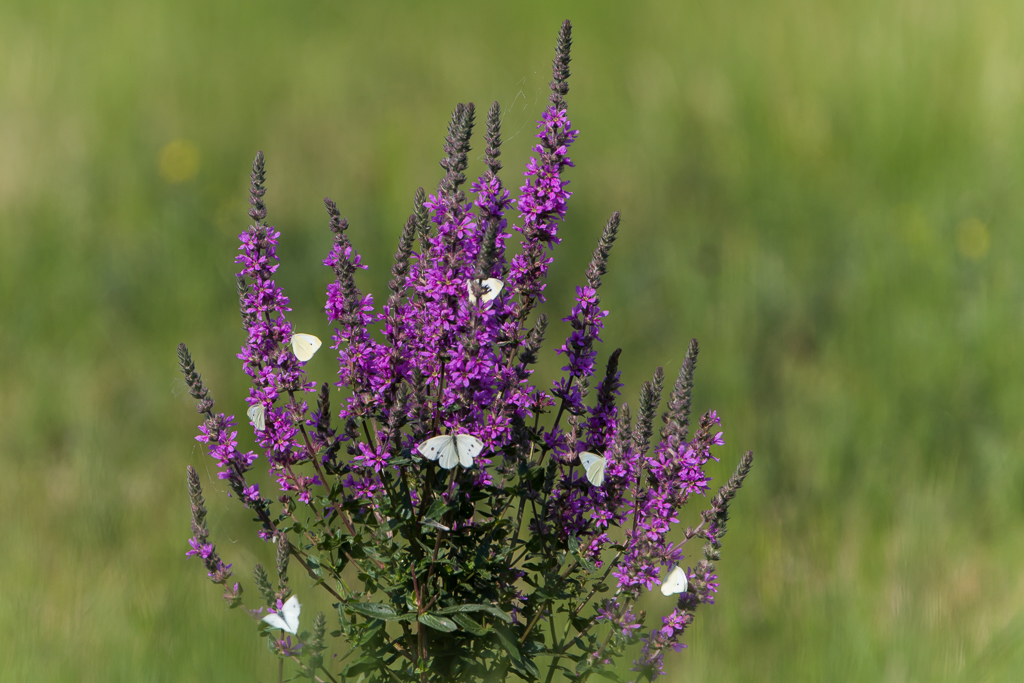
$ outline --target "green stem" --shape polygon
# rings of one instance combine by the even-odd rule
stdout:
[[[597,587],[605,581],[620,558],[622,557],[623,551],[619,551],[615,557],[609,563],[608,569],[585,599],[572,614],[575,618],[583,608],[594,596],[597,592],[598,588]]]
[[[558,652],[555,656],[550,665],[549,672],[544,683],[552,683],[553,677],[562,653]],[[550,615],[551,633],[552,643],[554,643],[556,636],[556,629],[554,615]],[[567,619],[566,629],[568,629],[571,619]]]
[[[624,615],[630,604],[632,598],[627,598],[624,602],[615,620],[613,620],[612,625],[604,641],[598,651],[590,657],[591,661],[599,661],[603,653],[615,632],[614,624]],[[577,683],[585,683],[591,672],[587,671],[579,680]]]

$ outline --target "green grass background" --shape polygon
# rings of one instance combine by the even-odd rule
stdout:
[[[575,22],[569,113],[582,134],[574,148],[570,212],[551,277],[549,313],[566,311],[607,214],[620,209],[624,224],[601,295],[610,309],[601,359],[621,345],[629,398],[659,363],[674,377],[690,336],[702,342],[694,406],[720,410],[728,440],[714,474],[720,483],[746,448],[756,451],[755,469],[735,505],[724,546],[718,604],[700,612],[682,653],[668,656],[669,681],[1013,681],[1024,671],[1024,347],[1024,240],[1024,5],[1004,0],[784,0],[585,2],[112,1],[7,0],[0,4],[0,462],[0,681],[249,681],[274,678],[276,666],[242,613],[227,612],[197,562],[184,562],[189,520],[184,465],[210,471],[193,437],[197,420],[178,373],[174,346],[185,340],[223,410],[243,414],[244,377],[234,355],[243,340],[233,282],[236,236],[247,224],[247,173],[256,149],[267,153],[270,220],[282,230],[280,275],[300,329],[327,336],[322,297],[331,273],[319,264],[331,244],[321,197],[336,199],[368,264],[363,288],[383,292],[396,239],[416,186],[435,187],[446,119],[456,101],[501,102],[505,108],[505,182],[516,187],[545,98],[556,31],[563,17]],[[246,582],[253,562],[269,558],[242,513],[206,479],[214,541]],[[331,378],[330,353],[309,364],[314,379]]]

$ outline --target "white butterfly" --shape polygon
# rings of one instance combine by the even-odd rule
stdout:
[[[607,458],[588,452],[582,452],[578,455],[586,471],[586,476],[589,482],[593,485],[599,487],[603,484],[607,462]]]
[[[253,404],[247,411],[247,415],[254,424],[255,431],[265,431],[265,410],[263,404]]]
[[[676,564],[668,574],[661,586],[661,591],[663,595],[668,596],[674,594],[685,592],[688,587],[688,582],[685,570]]]
[[[494,299],[503,289],[503,282],[495,278],[490,278],[480,281],[483,292],[480,298],[485,303]],[[470,304],[476,304],[477,298],[473,293],[473,286],[472,281],[467,281],[467,288],[469,291],[469,298]]]
[[[450,434],[430,438],[420,444],[417,448],[426,459],[438,461],[441,467],[445,469],[452,469],[459,463],[465,468],[471,467],[475,458],[483,450],[484,444],[477,438],[469,434]]]
[[[322,344],[321,340],[313,335],[301,333],[296,333],[291,338],[291,343],[294,354],[299,361],[305,362],[310,360]]]
[[[262,620],[268,623],[271,627],[281,629],[296,635],[299,625],[299,617],[301,606],[298,601],[297,596],[294,595],[288,599],[277,613],[271,613],[263,617]]]

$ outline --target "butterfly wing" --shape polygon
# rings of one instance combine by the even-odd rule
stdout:
[[[588,480],[592,485],[600,487],[603,483],[607,461],[604,457],[588,452],[580,452],[580,459],[586,471],[586,475]]]
[[[271,613],[264,616],[262,620],[268,623],[271,627],[285,630],[291,632],[288,624],[278,613]]]
[[[474,436],[469,434],[461,434],[456,437],[459,462],[463,467],[468,468],[472,466],[475,459],[484,448],[484,443]]]
[[[426,458],[434,461],[438,460],[445,446],[451,444],[451,437],[447,435],[441,435],[426,440],[418,445],[418,451]]]
[[[688,582],[685,570],[676,564],[669,573],[661,586],[661,591],[663,595],[668,596],[674,594],[685,592],[688,587]]]
[[[418,449],[421,454],[428,459],[437,461],[443,469],[452,469],[459,463],[468,468],[472,466],[474,458],[483,450],[483,443],[474,436],[466,434],[458,435],[444,435],[430,438],[419,445]]]
[[[304,362],[309,361],[320,347],[322,343],[320,339],[313,335],[301,333],[297,333],[292,336],[291,341],[293,352],[298,360]]]
[[[488,278],[481,283],[486,289],[481,298],[484,303],[492,300],[497,297],[504,287],[503,282],[495,278]]]
[[[453,469],[459,462],[459,455],[457,437],[454,435],[447,435],[443,437],[446,443],[440,448],[438,462],[443,469]]]
[[[588,480],[593,485],[597,487],[602,487],[605,477],[606,461],[604,458],[600,458],[587,467],[586,474]]]
[[[253,404],[247,411],[247,415],[254,424],[255,431],[265,431],[265,410],[263,404]]]
[[[299,615],[301,610],[301,606],[298,601],[297,596],[293,595],[289,600],[284,603],[279,612],[273,612],[263,617],[263,621],[267,622],[271,627],[281,629],[296,635],[299,625]]]
[[[481,296],[481,300],[486,303],[496,298],[503,288],[503,282],[495,278],[488,278],[479,282],[483,291]],[[467,282],[467,288],[469,291],[469,300],[470,304],[476,304],[477,298],[473,293],[473,285],[472,280]]]
[[[281,614],[287,625],[286,630],[293,634],[297,633],[299,626],[299,618],[301,607],[298,601],[297,596],[293,595],[286,601],[281,610]]]

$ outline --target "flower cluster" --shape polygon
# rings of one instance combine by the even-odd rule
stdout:
[[[357,274],[368,266],[349,239],[349,226],[332,200],[325,200],[334,245],[323,263],[330,271],[325,310],[338,371],[334,385],[307,381],[304,365],[321,345],[318,338],[289,324],[290,302],[276,283],[278,231],[266,223],[264,157],[257,154],[250,181],[251,225],[240,237],[238,292],[247,339],[238,357],[251,381],[247,410],[257,451],[241,452],[234,417],[218,413],[183,344],[179,349],[182,371],[204,417],[199,436],[235,496],[255,512],[261,538],[277,545],[277,589],[259,564],[253,575],[265,606],[250,611],[265,636],[276,628],[297,637],[273,638],[271,650],[300,664],[304,676],[333,675],[324,662],[326,619],[318,615],[312,634],[300,630],[298,601],[288,586],[288,558],[295,558],[316,585],[333,595],[340,617],[337,633],[363,654],[356,662],[332,664],[342,676],[364,675],[370,681],[503,679],[510,671],[530,681],[541,677],[534,660],[546,655],[551,677],[571,659],[581,680],[603,669],[641,636],[645,613],[633,610],[643,592],[661,584],[664,595],[680,594],[662,626],[645,637],[635,669],[650,679],[662,672],[662,650],[677,646],[699,603],[711,604],[718,587],[714,572],[730,502],[750,468],[750,453],[704,513],[700,526],[678,533],[678,512],[693,494],[705,495],[711,482],[704,468],[723,441],[717,412],[704,413],[690,435],[690,403],[698,346],[691,342],[666,407],[659,439],[654,434],[665,376],[660,368],[641,390],[635,422],[620,395],[619,349],[612,352],[597,379],[600,337],[607,314],[598,293],[621,222],[617,211],[608,219],[565,322],[571,331],[555,352],[563,361],[562,376],[547,390],[531,381],[547,332],[547,317],[534,311],[545,299],[545,282],[572,192],[568,191],[569,148],[578,138],[567,114],[570,26],[566,21],[558,37],[550,98],[516,199],[500,180],[501,110],[495,102],[486,116],[484,171],[464,192],[476,107],[461,103],[453,112],[444,145],[443,174],[435,192],[417,191],[397,249],[387,298],[380,306],[357,286]],[[225,584],[231,573],[209,541],[198,477],[189,469],[194,529],[188,554],[201,556],[214,582]],[[695,568],[662,575],[683,561],[683,544],[697,536],[706,540],[704,558]],[[278,489],[275,504],[249,479],[261,454]],[[594,603],[611,576],[617,585],[614,596]],[[237,583],[225,592],[233,607],[242,603]],[[363,584],[359,591],[348,588],[350,564]],[[318,394],[313,410],[303,397]]]

